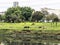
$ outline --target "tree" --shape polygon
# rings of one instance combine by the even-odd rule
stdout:
[[[58,16],[56,14],[52,13],[52,14],[47,16],[46,19],[46,20],[50,21],[51,19],[54,25],[54,22],[56,22],[56,27],[57,25],[57,23],[59,20]]]
[[[50,21],[51,19],[54,23],[54,19],[59,17],[55,14],[53,13],[51,14],[46,16],[46,20]]]
[[[23,16],[25,20],[25,21],[29,21],[33,11],[35,10],[33,9],[32,9],[29,7],[22,7],[21,10],[21,12],[22,10],[21,15],[23,15]]]
[[[18,23],[21,17],[21,14],[20,7],[11,7],[13,8],[8,8],[6,12],[5,13],[6,17],[5,15],[6,19],[5,21],[8,22],[13,22],[13,23],[17,20]]]
[[[56,27],[57,25],[57,23],[59,20],[57,16],[56,19],[55,17],[53,21],[56,22]]]
[[[37,21],[37,22],[43,18],[43,13],[39,12],[41,11],[37,11],[33,13],[35,14],[32,15],[32,21]]]
[[[23,20],[28,21],[29,21],[33,11],[35,11],[29,7],[11,7],[10,9],[9,7],[5,13],[6,17],[5,15],[6,19],[5,21],[8,22],[12,22],[12,23],[16,22],[25,21]]]
[[[5,15],[0,15],[0,22],[4,22],[5,20]]]
[[[47,8],[42,8],[41,11],[44,15],[48,15],[49,13],[47,10]]]
[[[53,12],[50,16],[52,21],[55,22],[54,19],[59,17],[55,14]]]
[[[1,22],[2,18],[1,16],[3,15],[0,15],[0,20]]]
[[[48,13],[47,8],[43,8],[41,9],[41,13],[43,13],[44,14],[43,19],[43,21],[46,20],[46,16],[49,15],[49,11]]]
[[[47,21],[49,22],[51,19],[52,21],[51,16],[52,15],[47,15],[46,18]]]

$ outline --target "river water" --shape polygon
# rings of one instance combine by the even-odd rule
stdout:
[[[0,45],[60,45],[60,32],[58,31],[53,32],[55,31],[40,31],[42,30],[38,31],[34,31],[26,30],[18,31],[12,30],[14,31],[8,30],[1,30],[0,33]]]

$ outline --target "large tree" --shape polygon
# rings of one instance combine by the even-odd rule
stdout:
[[[32,13],[34,10],[29,7],[11,7],[13,8],[8,8],[8,9],[5,14],[6,16],[6,21],[9,22],[19,22],[25,20],[25,21],[29,21],[30,17],[31,17]]]
[[[32,15],[32,21],[37,21],[37,22],[41,20],[43,17],[43,13],[39,12],[41,11],[37,11],[33,13],[35,14]]]
[[[49,15],[46,17],[47,22],[48,21],[52,20],[53,24],[54,24],[55,21],[56,23],[56,27],[57,25],[57,23],[59,20],[58,16],[55,14],[53,13]]]
[[[56,24],[56,27],[58,23],[57,23],[58,21],[59,23],[59,18],[57,17],[56,16],[53,20],[53,22],[56,22]]]
[[[48,15],[49,13],[47,10],[47,8],[42,8],[41,11],[44,15]]]
[[[48,8],[42,8],[41,10],[41,14],[42,12],[44,14],[43,19],[43,21],[46,20],[46,16],[50,15],[49,14],[48,10],[46,9]]]
[[[32,9],[29,7],[22,7],[21,10],[21,12],[22,10],[21,15],[23,15],[23,16],[25,20],[25,21],[29,21],[33,11],[35,10],[33,9]]]
[[[0,22],[4,22],[6,18],[5,19],[5,15],[0,15]]]
[[[55,20],[54,19],[59,17],[55,14],[53,13],[51,14],[46,16],[46,20],[48,21],[52,20],[54,23]]]
[[[15,21],[19,22],[21,17],[21,14],[20,7],[11,7],[13,8],[8,8],[6,12],[5,11],[6,19],[5,21],[9,22],[13,22],[14,24]]]

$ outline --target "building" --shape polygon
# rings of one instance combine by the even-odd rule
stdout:
[[[18,6],[19,2],[15,1],[17,2],[13,2],[13,6],[15,7]]]

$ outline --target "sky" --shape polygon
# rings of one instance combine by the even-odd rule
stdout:
[[[27,6],[32,8],[36,10],[40,10],[42,8],[46,8],[44,7],[55,9],[60,9],[60,0],[0,0],[0,12],[6,11],[8,8],[13,6],[13,2],[17,1],[18,3],[19,1],[19,6],[22,7]]]

